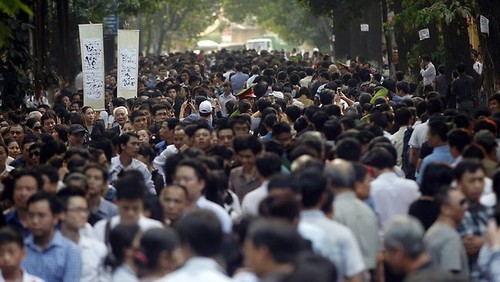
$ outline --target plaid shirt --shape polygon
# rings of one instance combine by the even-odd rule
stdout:
[[[32,235],[28,236],[25,240],[26,248],[26,257],[22,263],[22,267],[31,274],[35,275],[46,281],[57,282],[71,282],[80,281],[82,264],[81,255],[78,246],[71,241],[63,237],[60,231],[56,231],[50,243],[46,248],[42,250],[34,243],[34,239]]]
[[[493,210],[477,202],[472,202],[468,199],[467,201],[469,208],[465,213],[464,218],[460,224],[457,229],[458,232],[462,238],[468,236],[484,236],[487,232],[487,226],[489,218],[493,215]],[[471,277],[471,281],[478,281],[480,276],[480,272],[477,263],[477,257],[469,257],[469,264]]]

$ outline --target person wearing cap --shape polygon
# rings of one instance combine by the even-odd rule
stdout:
[[[229,101],[235,101],[236,99],[232,92],[232,86],[230,82],[225,82],[222,84],[223,88],[223,94],[218,96],[218,100],[220,105],[221,105],[221,111],[222,117],[228,117],[229,114],[226,108],[226,103]]]
[[[72,124],[69,130],[68,141],[68,148],[82,148],[85,140],[85,135],[87,131],[82,125],[78,124]]]

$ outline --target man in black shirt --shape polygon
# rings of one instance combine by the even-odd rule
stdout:
[[[477,98],[477,94],[475,89],[474,80],[471,76],[465,74],[465,64],[461,62],[462,63],[457,64],[456,69],[459,75],[457,79],[452,82],[451,89],[452,96],[456,98],[458,111],[467,113],[468,115],[472,115],[474,111],[474,102]]]

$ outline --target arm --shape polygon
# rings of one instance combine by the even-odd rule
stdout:
[[[410,163],[416,166],[418,161],[419,151],[420,153],[420,148],[412,148],[414,147],[410,148],[410,152],[409,159]]]

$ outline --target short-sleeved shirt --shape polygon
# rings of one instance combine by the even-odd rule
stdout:
[[[241,166],[233,169],[230,174],[228,186],[230,190],[234,191],[238,197],[241,202],[246,194],[256,189],[261,185],[261,181],[258,176],[256,169],[253,176],[248,180],[245,177],[243,171],[243,167]]]
[[[81,277],[82,262],[80,250],[77,245],[64,237],[60,232],[56,230],[54,236],[45,249],[40,249],[35,243],[32,234],[25,239],[26,251],[26,256],[22,263],[22,267],[28,272],[41,278],[46,281],[57,282],[69,282],[80,281]]]
[[[452,272],[460,276],[469,277],[468,258],[460,237],[456,230],[449,225],[438,222],[435,222],[426,233],[424,237],[424,242],[430,255],[433,266]]]

